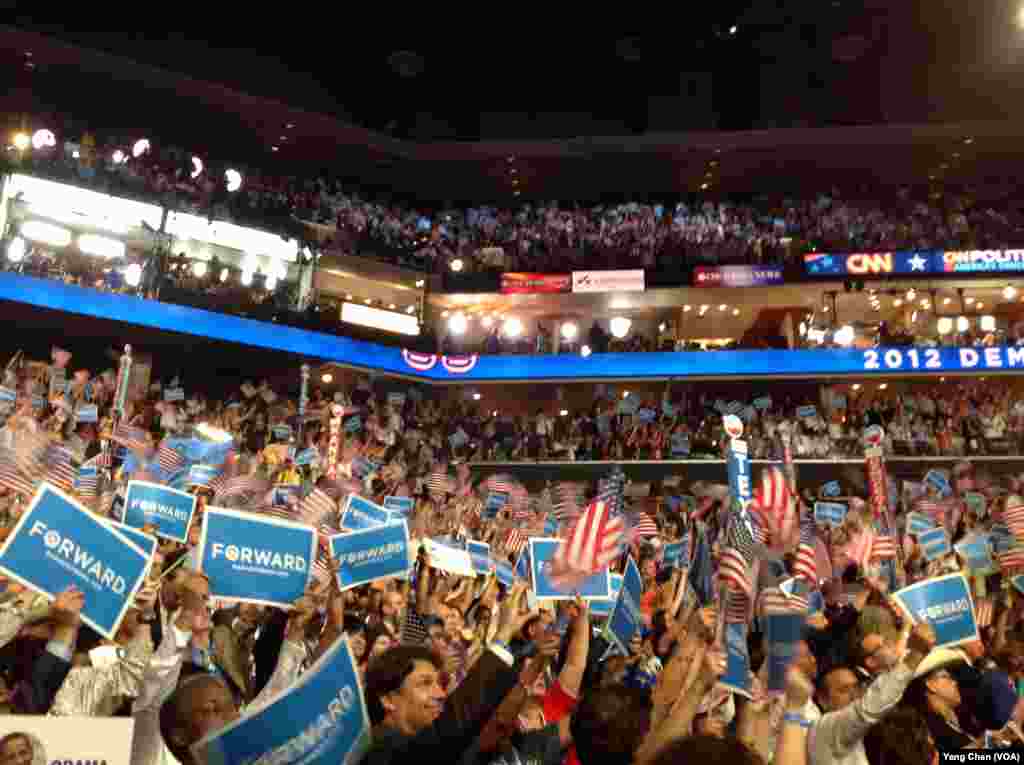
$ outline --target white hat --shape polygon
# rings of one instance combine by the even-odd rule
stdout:
[[[963,651],[944,648],[936,648],[931,651],[919,664],[914,673],[915,679],[925,676],[936,670],[961,662],[971,665],[970,659]]]

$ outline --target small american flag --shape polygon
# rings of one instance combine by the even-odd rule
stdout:
[[[299,505],[298,514],[302,522],[316,526],[323,520],[329,518],[337,509],[337,504],[323,489],[315,489],[304,498]]]
[[[744,592],[737,590],[729,590],[726,596],[724,615],[725,622],[734,624],[739,623],[744,624],[748,621],[750,609],[750,601],[748,597]]]
[[[94,498],[98,495],[100,472],[98,464],[100,456],[98,453],[97,455],[88,460],[81,465],[78,472],[78,492],[82,497],[89,498]]]
[[[518,529],[513,528],[509,530],[504,543],[505,548],[511,555],[519,556],[526,547],[528,540],[526,536],[521,533]]]
[[[719,579],[730,588],[741,591],[748,597],[752,596],[753,587],[751,579],[751,569],[754,558],[755,542],[744,520],[736,513],[731,513],[722,554],[719,564]]]
[[[1004,571],[1008,572],[1013,569],[1024,567],[1024,548],[1016,548],[1000,554],[997,557],[1000,566]]]
[[[166,473],[171,474],[177,472],[183,468],[185,461],[183,456],[178,452],[169,446],[165,440],[160,445],[158,450],[156,459],[161,469]]]
[[[11,491],[22,495],[27,498],[33,496],[34,492],[34,487],[33,482],[27,479],[18,468],[14,461],[12,456],[5,450],[4,454],[0,455],[0,486],[1,486]]]
[[[805,513],[800,526],[800,535],[793,566],[793,573],[795,577],[804,579],[813,585],[817,583],[818,577],[816,551],[816,527],[813,517],[810,513]]]
[[[428,492],[432,495],[438,495],[450,493],[452,488],[450,480],[446,472],[436,470],[431,472],[426,481]]]
[[[111,441],[117,443],[134,452],[145,452],[149,447],[149,441],[146,432],[142,429],[138,427],[128,425],[120,422],[115,428],[111,436]]]
[[[227,479],[219,485],[215,495],[215,502],[219,503],[234,497],[248,497],[265,495],[272,487],[267,480],[256,474],[246,474]]]
[[[780,468],[774,465],[765,468],[761,474],[761,482],[759,488],[755,490],[751,510],[758,518],[760,528],[764,530],[766,537],[778,543],[789,538],[798,520],[786,477]]]
[[[894,538],[890,535],[877,535],[873,538],[870,554],[870,561],[879,560],[894,559],[896,556],[896,544]]]
[[[600,483],[598,498],[585,509],[559,547],[553,562],[556,571],[574,575],[589,575],[601,571],[620,555],[628,539],[624,513],[625,475],[616,467],[609,477]]]
[[[975,618],[978,628],[984,628],[992,625],[994,613],[994,601],[990,595],[985,597],[980,597],[975,599]]]
[[[1020,542],[1024,542],[1024,505],[1018,505],[1011,507],[1007,507],[1003,514],[1003,520],[1014,537]]]
[[[644,538],[655,537],[659,535],[659,530],[657,525],[650,515],[644,512],[639,512],[633,518],[632,539],[636,540]]]
[[[41,459],[43,468],[42,479],[55,486],[62,491],[69,493],[73,491],[77,470],[73,467],[71,452],[67,448],[54,444],[46,448]]]
[[[809,607],[806,599],[798,595],[787,595],[777,588],[765,589],[761,597],[761,613],[765,615],[806,613]]]

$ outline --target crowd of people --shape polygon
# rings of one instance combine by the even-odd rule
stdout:
[[[445,273],[457,259],[463,268],[545,272],[609,268],[678,268],[680,264],[777,263],[799,258],[807,251],[887,251],[911,248],[994,248],[1018,246],[1024,233],[1024,219],[1012,201],[980,202],[971,190],[928,195],[906,188],[892,195],[860,190],[846,194],[834,190],[806,199],[779,197],[742,202],[702,199],[656,203],[627,202],[589,207],[555,202],[527,203],[514,210],[488,206],[465,208],[422,207],[370,197],[332,178],[271,177],[250,169],[244,173],[242,187],[230,194],[219,170],[197,173],[190,154],[172,147],[153,147],[136,158],[129,147],[104,146],[88,133],[81,140],[30,153],[20,160],[26,170],[115,193],[156,199],[177,209],[273,230],[292,231],[294,219],[329,227],[326,247],[347,254],[383,258],[427,272]]]
[[[369,380],[330,397],[317,389],[294,394],[247,382],[223,402],[181,389],[177,382],[121,385],[131,371],[76,369],[73,354],[57,347],[46,362],[16,361],[4,373],[0,457],[4,540],[11,538],[43,482],[55,485],[97,516],[125,521],[124,486],[129,479],[185,487],[200,499],[185,542],[160,538],[148,574],[112,640],[80,620],[87,594],[71,586],[51,599],[7,576],[0,597],[0,673],[4,714],[133,718],[132,765],[200,762],[193,745],[225,726],[274,706],[340,640],[347,640],[373,730],[364,763],[402,763],[427,760],[494,764],[667,765],[699,758],[785,765],[933,763],[940,751],[1024,743],[1018,725],[1024,714],[1024,593],[1014,575],[1024,566],[1021,476],[994,476],[969,460],[978,444],[1018,433],[1024,407],[1011,386],[962,381],[946,388],[849,394],[826,388],[817,400],[762,396],[748,404],[683,393],[648,402],[599,391],[592,409],[563,417],[483,418],[466,405],[443,406],[418,392],[375,389]],[[341,591],[332,559],[291,609],[212,599],[216,583],[196,564],[206,512],[216,507],[301,521],[327,537],[345,533],[342,510],[353,495],[384,505],[389,497],[410,500],[405,516],[413,550],[427,540],[456,550],[470,539],[490,544],[492,568],[477,575],[454,574],[441,558],[419,551],[408,574]],[[637,631],[621,646],[599,601],[575,597],[578,579],[556,600],[541,594],[537,574],[519,570],[529,538],[557,537],[571,574],[581,574],[572,544],[605,512],[610,525],[587,574],[637,565],[641,579]],[[734,415],[742,415],[749,455],[778,459],[780,468],[766,468],[748,501],[742,485],[689,480],[684,471],[639,489],[610,464],[660,452],[686,432],[692,453],[716,454],[737,433]],[[865,440],[892,454],[902,440],[964,457],[952,471],[902,485],[869,467],[860,481],[843,474],[831,487],[806,486],[790,459],[848,440],[844,453],[865,455]],[[475,476],[469,463],[482,458],[550,457],[562,449],[579,459],[609,459],[609,474],[595,485],[560,482],[526,486],[511,475]],[[897,605],[902,588],[962,572],[977,633],[950,641],[941,620]],[[32,764],[34,740],[24,733],[0,736],[0,765]],[[771,626],[780,601],[801,626],[783,646]],[[921,537],[921,518],[928,529],[944,529],[947,548],[938,555]],[[991,568],[979,568],[962,545],[983,540]],[[817,503],[825,499],[846,509],[841,519],[819,518]],[[199,483],[180,483],[198,463],[213,471]],[[294,487],[295,502],[277,500],[280,487]]]

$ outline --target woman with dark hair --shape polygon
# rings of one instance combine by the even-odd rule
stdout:
[[[919,709],[905,702],[893,710],[871,729],[865,739],[864,744],[868,760],[874,765],[927,765],[936,761],[938,753],[927,723],[925,717]]]

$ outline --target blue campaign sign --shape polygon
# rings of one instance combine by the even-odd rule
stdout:
[[[404,520],[394,524],[336,535],[330,538],[331,553],[339,565],[338,581],[342,591],[385,578],[407,576],[410,565],[408,526]]]
[[[94,404],[83,404],[78,407],[75,412],[75,418],[78,423],[98,423],[98,407]]]
[[[0,403],[13,404],[17,398],[17,391],[5,386],[0,386]]]
[[[796,413],[798,417],[805,418],[815,417],[817,413],[816,407],[812,405],[804,405],[806,406],[801,406],[796,409]]]
[[[350,494],[343,509],[340,522],[342,527],[354,531],[363,530],[388,524],[391,519],[391,514],[387,509],[358,495]]]
[[[917,536],[935,528],[935,522],[931,517],[923,513],[916,512],[912,512],[907,515],[906,523],[908,535]]]
[[[186,544],[188,538],[188,532],[196,507],[196,499],[194,495],[158,484],[140,481],[129,481],[127,489],[124,521],[128,525],[139,529],[148,524],[154,525],[158,536]]]
[[[821,525],[841,526],[845,520],[848,509],[846,504],[834,502],[826,502],[820,501],[814,503],[814,516],[815,522]]]
[[[190,467],[188,475],[187,484],[194,486],[209,487],[221,472],[220,468],[215,466],[197,464]]]
[[[530,580],[531,573],[530,551],[529,544],[522,550],[514,565],[514,572],[516,577],[528,581]]]
[[[539,600],[568,600],[574,598],[577,594],[585,599],[608,598],[610,593],[609,574],[607,568],[580,581],[574,580],[570,588],[564,589],[559,587],[560,582],[551,578],[553,560],[561,542],[559,539],[543,538],[530,538],[529,542],[530,560],[530,573],[533,591]]]
[[[317,447],[310,447],[298,452],[295,456],[294,461],[297,466],[303,466],[312,465],[320,459],[319,451]]]
[[[511,587],[515,579],[515,573],[512,566],[505,561],[497,560],[492,561],[498,582],[506,587]]]
[[[370,723],[354,660],[347,639],[342,636],[322,657],[282,694],[269,705],[252,714],[247,714],[196,743],[191,750],[196,762],[212,765],[235,765],[261,763],[280,765],[345,765],[358,762],[370,747]]]
[[[922,581],[895,592],[893,596],[907,615],[916,622],[927,621],[935,630],[937,639],[936,647],[951,647],[978,639],[971,594],[966,578],[961,574],[957,573]]]
[[[591,616],[600,617],[609,617],[616,604],[618,595],[621,590],[624,577],[620,574],[612,573],[609,575],[610,587],[610,597],[607,599],[594,599],[590,601],[590,610]]]
[[[622,655],[629,656],[629,644],[633,637],[642,626],[642,615],[640,607],[643,586],[638,567],[630,556],[623,577],[623,582],[605,629],[609,638]]]
[[[486,543],[477,541],[469,540],[467,543],[467,550],[470,556],[474,571],[478,574],[490,574],[491,566],[490,545]]]
[[[503,492],[490,491],[486,497],[484,509],[484,517],[492,519],[508,504],[510,494]]]
[[[726,623],[724,627],[724,640],[726,652],[726,671],[719,681],[721,685],[730,690],[751,699],[750,662],[747,643],[747,625],[743,623]]]
[[[410,497],[389,496],[384,497],[384,508],[390,511],[395,511],[400,513],[406,517],[411,516],[415,508],[415,500]]]
[[[950,541],[945,529],[946,528],[940,527],[926,531],[918,536],[918,541],[927,560],[931,561],[939,559],[951,551]]]
[[[965,565],[972,575],[988,575],[996,572],[996,567],[992,558],[988,535],[983,534],[971,537],[955,545],[955,550],[964,560]]]
[[[104,519],[109,525],[136,545],[145,553],[147,557],[151,558],[158,546],[158,540],[152,536],[132,527],[111,519]]]
[[[768,675],[767,688],[770,692],[784,691],[786,671],[794,658],[797,644],[802,638],[802,632],[805,621],[805,613],[798,613],[774,613],[764,614],[761,619],[765,632],[767,644],[766,658]]]
[[[666,567],[671,568],[687,567],[689,563],[689,559],[683,559],[688,547],[687,541],[682,541],[669,543],[664,546],[663,553],[663,562]]]
[[[52,598],[72,585],[83,591],[85,602],[81,615],[84,622],[108,639],[113,639],[125,613],[142,583],[149,564],[149,556],[128,538],[79,503],[45,482],[0,548],[0,570],[9,577]]]
[[[839,481],[835,480],[823,484],[820,490],[820,495],[827,497],[838,497],[841,493],[841,486]]]
[[[318,540],[316,531],[310,526],[266,516],[211,507],[206,509],[198,554],[200,570],[210,578],[211,597],[269,605],[290,606],[305,592],[312,574],[312,564],[315,560]]]
[[[814,590],[807,594],[808,610],[808,614],[813,615],[824,611],[825,604],[823,594],[818,590]]]
[[[950,496],[952,493],[952,487],[946,475],[941,470],[933,469],[928,471],[924,479],[925,483],[933,487],[939,491],[942,496]]]

